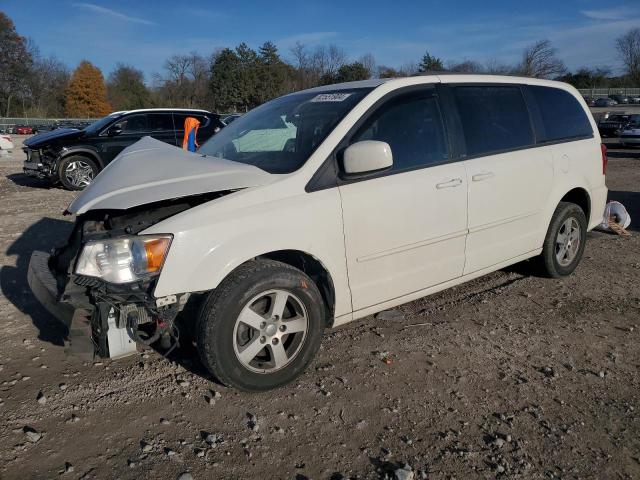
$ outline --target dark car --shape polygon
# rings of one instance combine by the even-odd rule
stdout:
[[[221,121],[226,125],[228,125],[238,118],[242,116],[242,114],[229,114],[221,117]]]
[[[629,98],[623,95],[619,94],[613,94],[608,97],[614,100],[619,104],[628,104],[629,102]]]
[[[600,121],[598,125],[598,128],[601,136],[604,137],[616,136],[618,131],[627,126],[631,120],[630,115],[626,114],[612,114]]]
[[[82,129],[61,128],[37,135],[24,142],[24,150],[27,155],[23,170],[26,174],[58,183],[71,190],[83,190],[96,175],[124,149],[147,135],[175,146],[182,146],[185,118],[194,117],[200,121],[197,137],[198,144],[202,144],[224,126],[217,115],[204,110],[170,109],[146,109],[113,113],[97,121]]]
[[[593,97],[588,96],[584,96],[585,103],[589,106],[595,106],[596,102],[596,99]]]
[[[597,99],[596,98],[595,105],[597,107],[608,107],[617,105],[616,101],[610,98],[606,98],[602,97]]]

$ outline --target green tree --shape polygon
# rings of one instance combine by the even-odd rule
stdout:
[[[0,11],[0,103],[1,111],[5,112],[6,117],[10,115],[12,105],[12,101],[20,97],[24,98],[28,92],[28,87],[27,80],[33,61],[30,53],[27,48],[25,38],[19,35],[16,30],[13,21],[4,13]]]
[[[325,74],[322,78],[321,83],[326,85],[329,84],[363,80],[370,78],[370,71],[360,62],[354,62],[349,64],[345,64],[340,67],[335,74]]]
[[[605,88],[609,86],[609,81],[608,77],[610,73],[610,68],[602,68],[590,69],[586,67],[582,67],[574,73],[568,73],[558,78],[558,80],[568,83],[579,89],[596,88]]]
[[[272,42],[266,41],[260,48],[258,54],[257,89],[257,101],[261,103],[277,97],[285,93],[287,89],[287,85],[290,74],[290,67],[282,61],[278,53],[277,47]]]
[[[210,85],[213,107],[218,112],[236,112],[242,104],[242,99],[240,93],[239,84],[241,79],[240,66],[240,60],[234,51],[226,47],[219,53],[211,67],[211,74]]]
[[[129,110],[149,107],[151,103],[150,93],[144,82],[144,76],[143,72],[129,65],[118,63],[115,69],[110,73],[107,84],[107,97],[110,103],[115,110]]]
[[[66,112],[68,116],[82,118],[101,117],[106,115],[111,112],[111,107],[108,102],[106,96],[106,88],[103,76],[99,68],[96,67],[84,59],[73,73],[68,87],[66,91]]]
[[[444,70],[444,66],[443,62],[440,58],[433,56],[427,51],[421,60],[418,66],[418,72],[442,71]]]
[[[240,105],[242,110],[246,111],[260,104],[260,96],[258,90],[258,54],[245,43],[243,42],[237,46],[235,51],[238,59],[239,67],[239,81],[237,86],[240,99]]]

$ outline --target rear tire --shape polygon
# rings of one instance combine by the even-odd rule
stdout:
[[[570,275],[576,268],[582,257],[586,242],[587,222],[585,214],[578,205],[567,202],[560,202],[552,217],[539,259],[539,263],[542,268],[544,274],[552,278],[558,278]]]
[[[317,286],[305,273],[289,265],[272,260],[258,259],[243,264],[227,277],[206,299],[199,314],[197,330],[197,344],[201,360],[210,372],[224,384],[244,391],[263,391],[283,386],[301,375],[312,360],[320,346],[325,320],[325,306]]]
[[[68,190],[82,190],[88,186],[98,173],[98,166],[94,160],[82,155],[72,155],[63,159],[58,166],[58,178],[61,184]]]

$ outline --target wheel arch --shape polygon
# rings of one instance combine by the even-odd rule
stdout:
[[[101,171],[105,166],[100,156],[95,150],[88,148],[74,148],[65,151],[60,155],[58,161],[60,162],[66,158],[76,155],[85,155],[89,157],[96,162],[97,166]]]
[[[314,256],[306,252],[299,250],[288,250],[271,251],[255,258],[265,258],[278,261],[289,265],[302,271],[312,279],[318,288],[325,304],[326,310],[326,316],[325,321],[327,328],[332,326],[335,310],[335,289],[332,277],[329,271],[321,261]]]
[[[568,191],[560,200],[560,202],[568,202],[573,203],[579,206],[583,211],[587,220],[588,225],[589,224],[591,212],[591,198],[587,190],[581,187],[575,187]]]

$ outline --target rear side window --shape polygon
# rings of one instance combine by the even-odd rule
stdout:
[[[584,110],[575,97],[568,92],[557,88],[538,86],[528,86],[538,105],[544,129],[541,133],[541,141],[555,141],[575,138],[589,136],[593,135],[592,127]]]
[[[177,131],[184,131],[184,126],[186,118],[190,117],[197,119],[200,123],[199,128],[205,128],[208,126],[210,119],[206,116],[201,114],[179,113],[174,113],[175,127]]]
[[[366,140],[384,141],[390,145],[393,157],[393,165],[392,170],[396,171],[440,163],[448,159],[448,152],[445,132],[441,115],[436,98],[432,92],[408,93],[391,99],[372,114],[353,137],[351,143]]]
[[[152,113],[148,115],[148,127],[150,132],[158,132],[163,131],[168,132],[172,132],[174,129],[173,121],[171,113]]]
[[[455,98],[463,128],[466,145],[467,156],[474,156],[526,147],[534,144],[534,137],[527,107],[519,87],[515,86],[460,86],[454,88]]]

